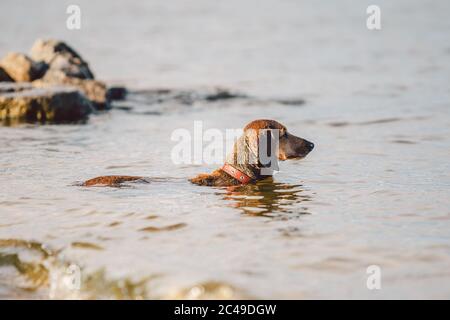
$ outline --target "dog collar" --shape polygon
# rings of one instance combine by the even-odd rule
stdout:
[[[249,183],[252,179],[252,178],[242,172],[230,165],[226,163],[225,163],[221,169],[236,179],[243,184],[245,184]]]

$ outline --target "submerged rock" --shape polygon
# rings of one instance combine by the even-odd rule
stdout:
[[[34,122],[52,122],[56,123],[69,122],[73,122],[86,119],[93,109],[91,102],[75,88],[54,86],[56,87],[39,88],[29,87],[20,84],[17,87],[11,86],[9,88],[3,85],[0,91],[0,121],[5,122],[13,121]]]
[[[118,100],[124,100],[126,97],[128,93],[128,90],[124,87],[111,87],[107,89],[106,95],[107,99],[111,101]]]
[[[304,104],[304,100],[300,98],[286,98],[282,99],[270,98],[260,98],[242,93],[233,91],[218,87],[220,88],[201,88],[196,90],[188,89],[150,89],[131,91],[127,97],[127,102],[131,102],[145,107],[152,106],[166,106],[173,110],[175,106],[189,106],[199,104],[223,104],[237,99],[246,105],[275,105],[298,106]],[[130,106],[131,110],[134,107]]]
[[[154,89],[133,91],[133,93],[145,99],[147,104],[159,104],[167,102],[175,102],[184,105],[193,105],[194,103],[203,101],[208,102],[216,102],[224,100],[239,99],[246,99],[250,97],[221,88],[205,88],[200,90],[187,90],[165,89]]]
[[[39,78],[43,76],[46,71],[48,67],[45,62],[36,62],[31,59],[27,56],[21,53],[11,52],[6,55],[0,62],[0,64],[3,69],[14,81],[18,82],[25,81],[23,82],[32,81]]]
[[[206,94],[204,98],[206,101],[210,101],[212,102],[216,101],[232,99],[236,99],[240,98],[241,99],[248,98],[247,96],[239,93],[234,93],[227,90],[225,89],[217,88],[214,92]]]
[[[87,63],[78,53],[64,42],[58,40],[50,39],[48,40],[38,39],[34,44],[31,50],[31,57],[36,61],[42,61],[49,65],[50,70],[60,70],[67,76],[82,79],[94,79],[94,76]]]

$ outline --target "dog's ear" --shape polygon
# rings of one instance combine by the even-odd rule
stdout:
[[[237,140],[234,156],[234,163],[256,165],[262,169],[262,175],[272,175],[273,171],[279,171],[278,160],[279,130],[263,129],[247,129],[241,137]]]
[[[255,129],[248,129],[247,131],[246,129],[244,136],[245,140],[245,144],[247,148],[248,163],[250,164],[254,164],[259,165],[259,130]]]
[[[258,131],[253,129],[249,129],[244,131],[242,135],[239,137],[234,146],[233,163],[246,165],[249,164],[254,165],[258,165],[259,161],[258,156]]]

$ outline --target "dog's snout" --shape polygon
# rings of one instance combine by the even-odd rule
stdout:
[[[309,151],[312,151],[314,148],[314,143],[308,141],[304,141],[306,142],[306,146]]]

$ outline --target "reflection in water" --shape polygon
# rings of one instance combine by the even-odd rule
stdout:
[[[274,182],[272,176],[255,184],[251,184],[242,186],[230,187],[226,188],[224,200],[231,200],[230,206],[238,208],[242,210],[245,215],[258,216],[286,219],[309,213],[306,206],[299,206],[299,203],[311,201],[311,195],[302,194],[304,191],[301,185],[296,185]]]

